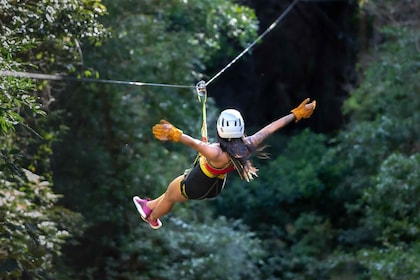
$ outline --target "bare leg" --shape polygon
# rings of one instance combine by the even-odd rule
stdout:
[[[153,210],[159,203],[161,199],[162,200],[165,195],[165,193],[163,193],[163,194],[156,198],[147,202],[146,205],[149,208]]]
[[[175,202],[184,202],[188,200],[181,194],[180,187],[180,183],[184,177],[184,175],[181,175],[173,180],[169,185],[165,193],[159,197],[155,199],[150,201],[146,204],[148,208],[153,209],[149,217],[152,221],[170,212]]]

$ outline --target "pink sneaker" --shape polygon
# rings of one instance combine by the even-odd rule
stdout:
[[[150,226],[151,227],[154,229],[159,229],[162,225],[161,221],[159,219],[153,220],[149,220],[151,219],[147,218],[146,221]]]
[[[133,201],[142,219],[147,222],[147,218],[150,214],[152,211],[151,209],[146,206],[147,201],[151,200],[149,199],[141,199],[141,198],[137,196],[133,196]]]
[[[149,224],[153,229],[157,229],[161,227],[162,225],[161,221],[158,219],[157,219],[153,221],[149,219],[148,218],[150,214],[152,211],[152,209],[148,208],[146,204],[150,199],[146,198],[147,199],[141,199],[141,198],[137,196],[133,196],[133,201],[136,207],[138,212],[143,220]]]

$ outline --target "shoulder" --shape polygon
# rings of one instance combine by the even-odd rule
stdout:
[[[221,148],[220,143],[216,142],[214,143],[208,143],[209,146],[214,147],[221,150]]]
[[[219,168],[219,166],[223,166],[227,164],[230,160],[230,159],[227,153],[223,151],[219,143],[210,143],[212,144],[208,144],[209,148],[213,150],[213,152],[209,155],[206,157],[209,162],[216,167]]]
[[[227,155],[227,153],[222,150],[224,149],[222,149],[220,144],[218,143],[210,143],[212,144],[208,144],[210,148],[217,152],[216,156],[216,160],[220,160],[218,159],[223,158],[223,155]]]
[[[245,145],[250,145],[253,143],[251,141],[252,137],[251,136],[247,136],[243,138],[243,141]]]
[[[243,143],[248,147],[252,149],[255,149],[257,145],[255,145],[254,141],[253,141],[255,137],[256,136],[248,136],[243,138]]]

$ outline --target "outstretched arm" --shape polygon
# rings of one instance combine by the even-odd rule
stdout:
[[[279,129],[285,126],[296,119],[294,115],[294,114],[291,113],[273,122],[261,129],[259,131],[252,135],[248,137],[246,137],[244,141],[250,144],[254,147],[258,146],[267,138],[273,133]]]
[[[194,149],[201,154],[206,158],[211,161],[217,161],[222,154],[222,151],[219,146],[211,145],[200,140],[194,138],[186,134],[182,134],[182,135],[179,142],[184,144]]]
[[[153,133],[158,140],[165,141],[170,141],[179,142],[188,146],[194,149],[211,161],[217,161],[222,154],[221,150],[218,146],[210,145],[200,140],[194,138],[184,133],[179,129],[174,126],[165,120],[161,120],[160,123],[153,126]]]
[[[308,104],[310,98],[307,98],[297,107],[290,112],[293,112],[273,122],[263,128],[254,134],[250,136],[245,138],[245,141],[255,147],[259,146],[266,138],[279,129],[285,126],[293,121],[298,121],[304,118],[309,118],[312,114],[316,106],[316,100]]]

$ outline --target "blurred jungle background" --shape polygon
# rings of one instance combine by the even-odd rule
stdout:
[[[169,181],[193,163],[195,152],[179,144],[161,142],[153,138],[150,127],[164,117],[192,136],[200,137],[201,109],[193,88],[138,86],[76,81],[81,78],[189,85],[211,78],[252,42],[292,4],[292,0],[177,0],[173,1],[111,0],[12,0],[0,2],[0,70],[63,75],[76,80],[43,80],[0,75],[0,279],[401,279],[420,279],[420,0],[300,0],[269,34],[208,86],[208,120],[210,140],[215,140],[215,122],[219,112],[226,107],[237,108],[244,114],[248,134],[286,114],[306,97],[317,100],[318,105],[312,117],[276,132],[268,141],[270,160],[254,160],[260,171],[257,179],[248,184],[232,174],[222,195],[218,199],[179,204],[163,220],[163,228],[154,230],[140,220],[131,200],[133,195],[154,197],[164,191]]]

